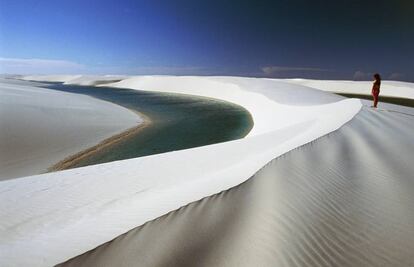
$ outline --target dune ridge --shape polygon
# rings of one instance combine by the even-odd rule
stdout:
[[[414,120],[409,116],[364,108],[352,120],[336,131],[278,157],[266,165],[247,181],[233,188],[192,203],[134,229],[92,250],[58,266],[130,266],[137,263],[141,266],[412,266],[414,262],[414,211],[411,206],[414,201],[413,165],[414,145],[412,137],[414,130]]]
[[[239,140],[145,157],[102,164],[42,175],[26,177],[0,183],[3,192],[0,196],[0,213],[3,219],[0,223],[1,262],[12,266],[25,265],[38,266],[53,265],[71,258],[104,243],[125,232],[187,204],[235,186],[245,181],[272,159],[337,129],[350,120],[359,112],[362,103],[358,100],[347,99],[303,86],[273,80],[232,77],[198,77],[145,76],[128,78],[109,86],[115,86],[142,90],[191,94],[217,98],[243,106],[251,113],[254,125],[248,136]]]

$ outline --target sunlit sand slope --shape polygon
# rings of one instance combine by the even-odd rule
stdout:
[[[365,109],[340,129],[311,143],[298,148],[274,160],[265,166],[250,179],[231,189],[193,203],[134,229],[108,243],[66,262],[63,266],[282,266],[414,266],[414,175],[414,140],[412,134],[414,130],[414,116]]]
[[[65,158],[97,144],[103,140],[142,123],[143,119],[133,112],[123,107],[83,95],[66,93],[42,88],[41,84],[5,79],[0,79],[0,181],[3,180],[46,172],[48,168]]]
[[[221,99],[243,106],[251,113],[254,125],[248,135],[242,139],[189,149],[58,172],[0,182],[0,218],[0,265],[13,266],[48,266],[60,263],[92,249],[126,232],[188,204],[229,189],[246,181],[271,160],[293,149],[310,142],[339,128],[354,117],[360,111],[361,101],[353,99],[347,99],[314,89],[275,80],[234,77],[197,77],[142,76],[127,78],[110,85],[124,88],[171,93],[191,94]],[[93,79],[82,77],[48,77],[70,83],[75,78],[93,84]]]

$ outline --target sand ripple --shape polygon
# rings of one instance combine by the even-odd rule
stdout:
[[[400,114],[364,109],[354,119],[339,130],[273,160],[248,181],[231,189],[193,203],[134,229],[99,247],[64,263],[69,266],[414,266],[414,137],[414,118]]]

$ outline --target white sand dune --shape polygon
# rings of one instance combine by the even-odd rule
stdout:
[[[0,224],[0,263],[12,266],[48,266],[70,259],[138,226],[192,202],[235,186],[245,181],[271,160],[284,153],[337,129],[350,120],[361,108],[361,101],[346,99],[302,86],[274,80],[227,77],[187,77],[147,76],[124,79],[113,86],[145,90],[199,95],[218,98],[241,105],[251,113],[255,126],[246,138],[224,143],[140,158],[115,162],[1,182],[0,209],[2,220]]]
[[[183,77],[161,76],[141,76],[128,78],[116,83],[106,85],[110,86],[140,90],[162,92],[169,92],[202,96],[216,98],[235,103],[245,108],[251,113],[254,123],[253,129],[249,132],[248,137],[270,132],[290,126],[300,122],[304,122],[312,120],[319,115],[318,106],[337,102],[344,99],[334,95],[299,85],[294,85],[281,81],[251,78],[227,77]],[[303,108],[308,106],[313,106],[313,108]],[[333,120],[340,119],[339,118],[332,118]],[[337,115],[330,114],[334,117]]]
[[[204,265],[247,263],[250,258],[266,265],[277,255],[280,262],[294,266],[306,263],[317,265],[342,264],[351,266],[411,262],[409,252],[413,245],[412,231],[409,226],[414,220],[409,210],[411,177],[406,178],[412,171],[409,161],[412,157],[411,116],[385,111],[367,111],[355,121],[350,119],[360,110],[361,104],[359,100],[348,100],[284,80],[225,77],[187,77],[145,76],[126,78],[112,86],[154,91],[192,94],[218,98],[241,105],[251,113],[255,124],[248,136],[244,139],[208,146],[48,174],[1,182],[0,213],[3,219],[0,223],[0,262],[13,266],[25,265],[38,266],[53,265],[85,252],[134,228],[197,200],[204,200],[193,204],[196,208],[184,208],[148,224],[148,231],[143,235],[130,234],[115,241],[119,246],[106,245],[80,259],[87,264],[88,257],[95,258],[94,263],[118,253],[120,249],[135,249],[144,240],[149,249],[142,263],[168,264],[162,260],[184,260],[183,265],[198,256]],[[234,187],[248,180],[237,188],[260,179],[249,179],[260,169],[276,157],[338,129],[351,120],[352,127],[333,138],[329,136],[321,139],[330,141],[307,153],[300,148],[291,153],[294,157],[276,168],[265,167],[257,176],[265,176],[257,186],[247,187],[227,204],[209,204],[210,198],[203,198]],[[157,225],[165,226],[166,221],[178,230],[165,234]],[[393,145],[386,142],[392,136],[398,136],[400,142],[395,151]],[[193,239],[184,232],[185,228],[194,230],[192,226],[200,229]],[[312,81],[312,88],[329,88],[323,81]],[[399,97],[410,97],[408,84],[400,93]],[[160,244],[150,237],[158,231],[160,235]],[[134,258],[125,250],[124,264]],[[403,186],[388,187],[391,180]],[[166,253],[156,263],[157,252]],[[229,195],[233,189],[212,198]],[[403,216],[398,225],[393,228],[398,216]],[[192,215],[194,209],[199,211],[194,221]],[[368,247],[381,242],[385,245],[372,248]],[[182,211],[189,216],[174,216]],[[216,237],[220,238],[220,242],[209,242]],[[257,252],[261,259],[254,257],[253,252]],[[66,77],[65,82],[70,83],[72,78]],[[403,120],[392,116],[406,116]],[[260,218],[258,228],[253,225]],[[276,179],[270,179],[274,170]],[[210,228],[222,231],[209,232]],[[253,250],[255,243],[260,251]],[[404,246],[399,250],[391,249]]]
[[[71,80],[81,79],[83,77],[87,77],[89,76],[81,75],[32,75],[28,76],[24,76],[19,79],[30,81],[50,82],[60,82],[64,83]]]
[[[41,88],[39,83],[24,83],[7,79],[0,79],[0,180],[7,179],[46,172],[49,167],[61,160],[80,151],[95,145],[101,141],[127,129],[138,125],[142,120],[138,115],[122,107],[86,96],[67,93]]]
[[[97,85],[111,83],[127,78],[127,76],[123,75],[107,75],[103,76],[95,75],[88,75],[86,76],[81,76],[77,78],[73,79],[63,79],[65,80],[64,84],[70,84],[88,86],[88,85],[92,86]]]
[[[134,229],[95,249],[66,262],[62,266],[249,266],[414,266],[414,210],[412,206],[414,202],[414,168],[412,160],[414,156],[414,117],[366,108],[337,131],[287,153],[267,164],[250,179],[236,187],[193,203]]]
[[[366,81],[327,81],[319,80],[297,79],[283,79],[283,81],[293,84],[303,85],[309,87],[314,88],[325,91],[339,93],[362,94],[369,95],[371,94],[372,82]],[[381,96],[400,97],[414,99],[414,85],[413,83],[394,81],[382,81],[381,88]]]
[[[69,84],[87,86],[91,86],[108,83],[118,81],[129,77],[125,75],[53,75],[37,76],[33,76],[25,76],[21,77],[22,80],[31,81],[55,82],[60,82],[65,84]]]

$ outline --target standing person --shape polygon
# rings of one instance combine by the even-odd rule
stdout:
[[[375,81],[374,79],[372,90],[373,101],[374,103],[372,107],[377,108],[377,106],[380,90],[381,82],[381,78],[379,74],[377,73],[372,77],[374,77]]]

